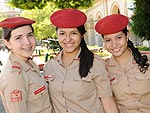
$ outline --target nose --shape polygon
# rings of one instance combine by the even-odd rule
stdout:
[[[70,40],[71,39],[69,34],[67,34],[65,38],[66,42],[69,42]]]
[[[113,41],[112,46],[115,47],[117,46],[117,41]]]
[[[29,38],[27,37],[25,37],[24,42],[27,46],[28,45],[32,43],[31,42]]]

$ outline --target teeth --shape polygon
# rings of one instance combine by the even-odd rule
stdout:
[[[119,49],[113,49],[114,52],[119,52],[121,50]]]
[[[31,47],[27,47],[29,48],[23,48],[23,50],[31,50]]]
[[[66,46],[72,46],[74,44],[66,44]]]

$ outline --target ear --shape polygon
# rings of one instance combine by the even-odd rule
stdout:
[[[5,46],[9,49],[11,49],[11,46],[9,41],[5,40],[4,41]]]

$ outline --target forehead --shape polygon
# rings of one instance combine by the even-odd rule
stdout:
[[[78,31],[77,28],[58,28],[58,31],[61,32],[69,32],[74,31]]]
[[[20,34],[28,32],[31,32],[32,30],[31,26],[27,25],[19,27],[18,27],[12,30],[11,34],[14,35],[12,34],[16,35],[14,34]]]
[[[104,35],[104,39],[107,38],[112,38],[123,35],[125,34],[121,31],[116,33]]]

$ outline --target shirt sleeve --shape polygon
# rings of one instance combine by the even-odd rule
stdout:
[[[105,63],[101,58],[97,58],[94,60],[93,69],[92,69],[94,73],[94,81],[97,89],[98,95],[100,98],[108,97],[112,96],[112,92],[110,82],[108,76],[108,72],[106,70]]]
[[[5,87],[3,93],[4,93],[4,97],[6,101],[6,106],[9,108],[7,108],[9,111],[9,113],[27,113],[27,104],[26,106],[27,95],[25,89],[25,87],[23,79],[22,80],[21,75],[12,75],[12,77],[10,77],[7,81],[3,81],[5,82]]]
[[[10,113],[27,113],[27,103],[26,105],[27,97],[27,92],[25,86],[26,88],[25,81],[23,78],[23,75],[21,73],[21,67],[18,66],[18,64],[16,65],[12,65],[11,69],[9,71],[11,72],[8,72],[3,75],[5,78],[2,82],[2,93],[3,103],[5,107],[7,112]],[[6,76],[8,77],[5,77]]]

